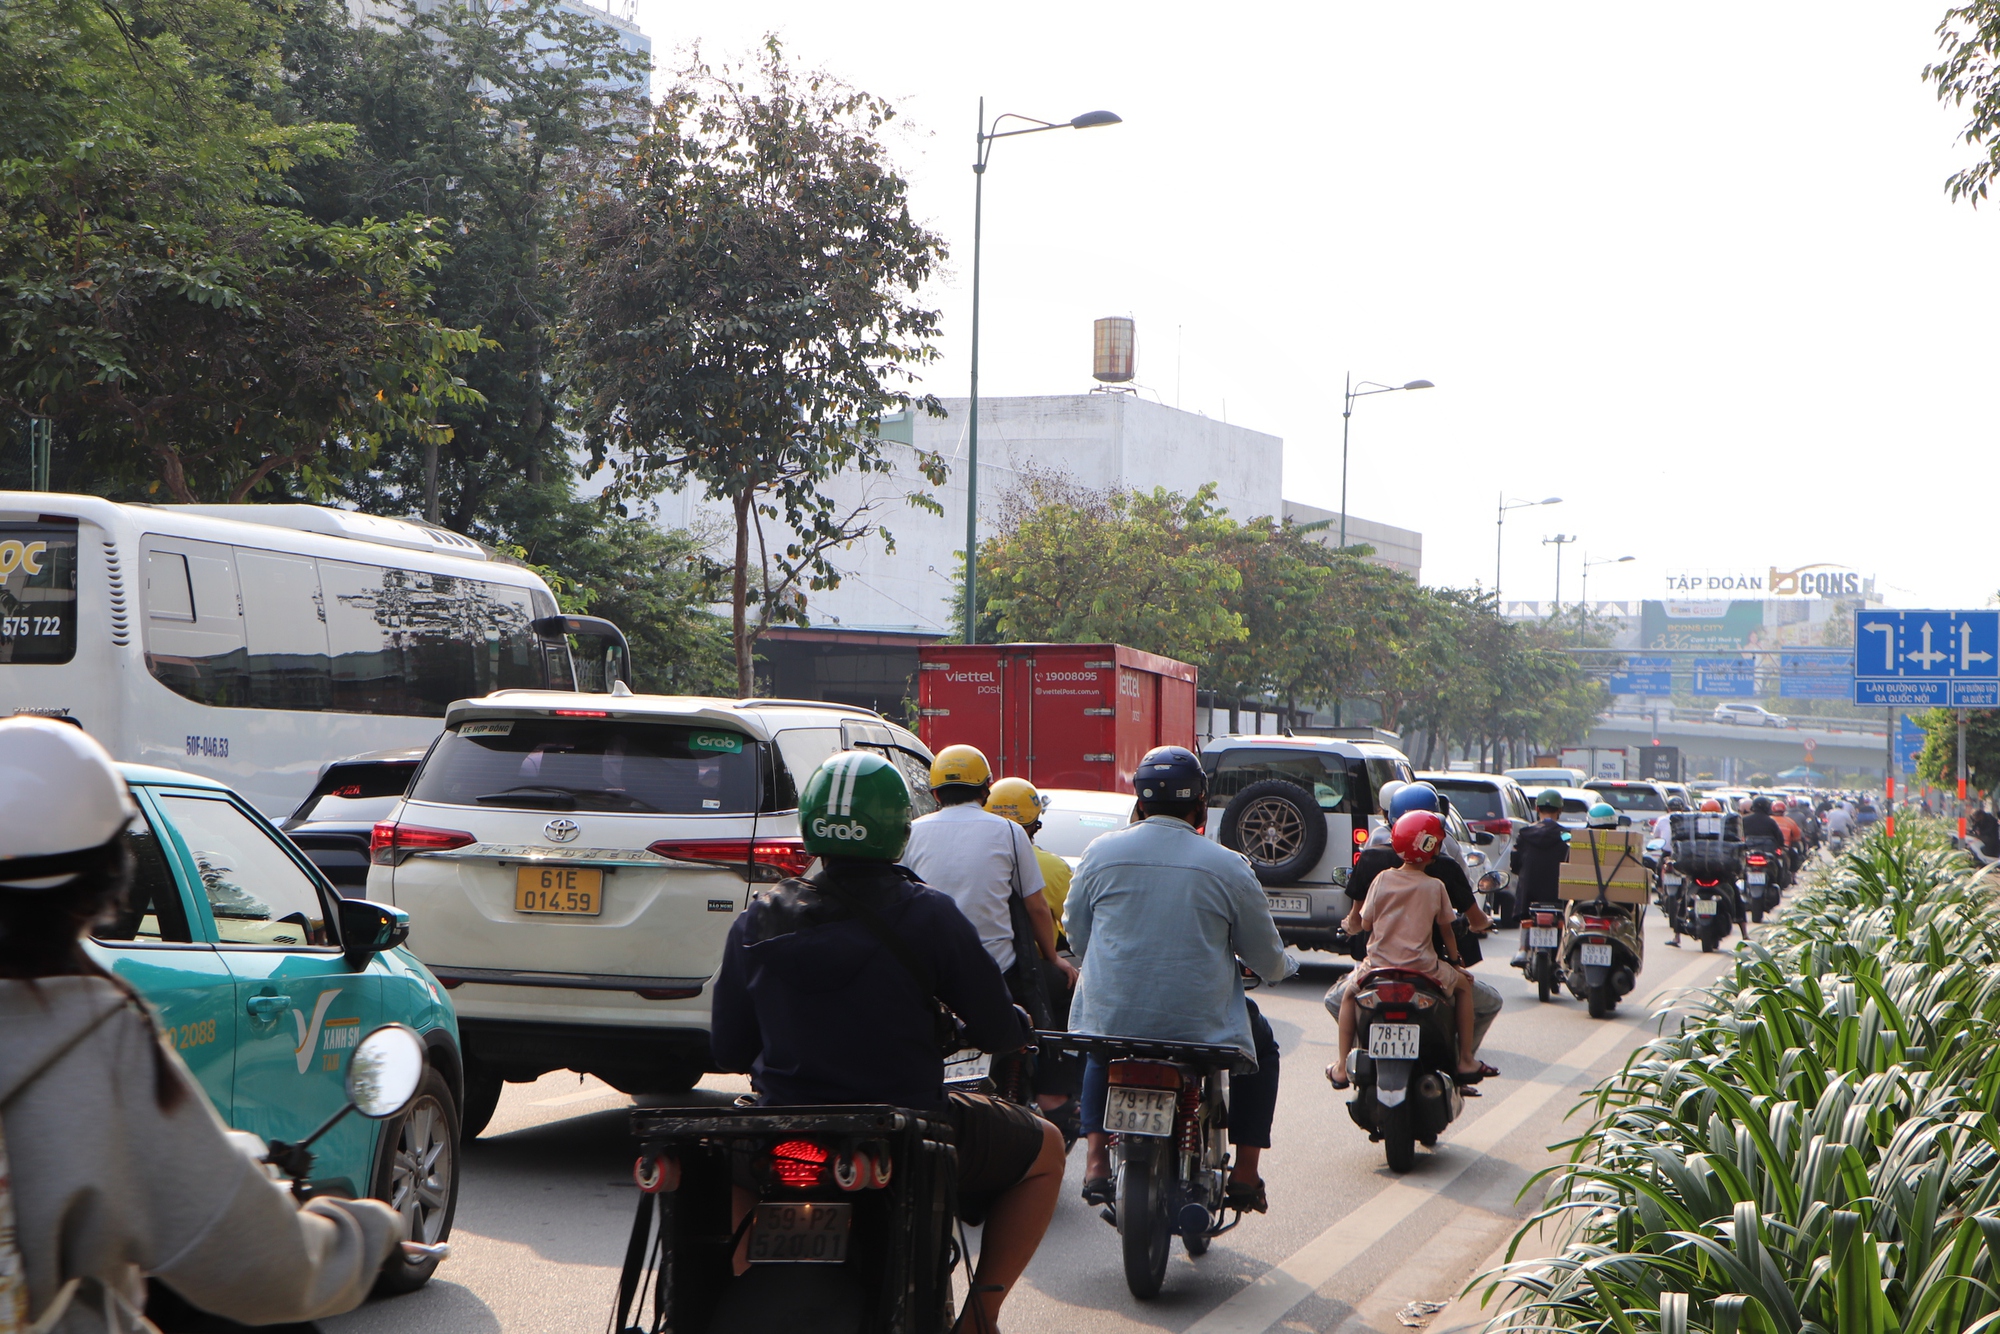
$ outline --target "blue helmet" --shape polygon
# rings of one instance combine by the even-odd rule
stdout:
[[[1201,804],[1206,798],[1208,783],[1199,759],[1192,751],[1176,746],[1161,746],[1149,751],[1142,758],[1133,776],[1133,786],[1139,800],[1149,804]]]
[[[1397,790],[1391,798],[1387,815],[1392,824],[1404,815],[1414,811],[1424,811],[1440,813],[1442,808],[1439,793],[1430,783],[1418,781],[1406,784]]]

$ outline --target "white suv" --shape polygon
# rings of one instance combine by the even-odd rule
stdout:
[[[729,928],[754,886],[803,872],[810,863],[799,836],[796,790],[825,758],[847,747],[875,749],[903,769],[920,815],[930,808],[929,752],[915,736],[867,709],[821,703],[512,690],[455,703],[403,801],[373,833],[368,894],[410,912],[410,946],[454,996],[467,1066],[464,1134],[474,1136],[490,1116],[503,1081],[527,1081],[553,1069],[578,1069],[633,1094],[685,1090],[709,1069],[710,984]]]
[[[1750,703],[1724,703],[1716,706],[1712,714],[1712,722],[1752,726],[1789,727],[1789,718],[1774,714],[1756,704]]]

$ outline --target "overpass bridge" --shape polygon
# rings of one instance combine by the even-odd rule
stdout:
[[[1870,730],[1865,723],[1841,719],[1800,719],[1785,728],[1713,722],[1706,713],[1692,717],[1686,712],[1663,708],[1658,715],[1616,713],[1600,718],[1585,744],[1605,748],[1640,747],[1655,743],[1679,747],[1690,772],[1721,772],[1715,761],[1733,757],[1752,771],[1774,774],[1806,763],[1823,772],[1883,773],[1887,732],[1881,724]]]

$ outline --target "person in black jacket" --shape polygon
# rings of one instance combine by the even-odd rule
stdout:
[[[1552,788],[1539,793],[1535,802],[1539,820],[1516,835],[1510,858],[1510,868],[1515,878],[1516,902],[1523,912],[1522,941],[1527,941],[1527,909],[1530,904],[1559,902],[1560,867],[1569,860],[1568,837],[1560,822],[1563,800],[1560,792]],[[1511,966],[1525,968],[1529,956],[1524,943],[1511,961]]]
[[[960,1216],[986,1225],[972,1286],[986,1317],[966,1327],[996,1329],[1001,1304],[1039,1245],[1055,1207],[1064,1171],[1064,1144],[1057,1128],[1026,1108],[984,1095],[944,1089],[938,1001],[963,1023],[962,1044],[991,1052],[1017,1051],[1032,1039],[1032,1029],[973,925],[948,896],[929,888],[896,860],[907,844],[911,810],[906,784],[890,761],[868,752],[844,752],[829,758],[804,786],[799,817],[806,850],[821,857],[819,873],[759,890],[732,925],[714,987],[711,1049],[720,1070],[748,1072],[762,1105],[886,1104],[942,1114],[955,1127]]]

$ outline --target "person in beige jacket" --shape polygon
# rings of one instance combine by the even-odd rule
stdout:
[[[123,895],[130,868],[120,835],[135,809],[122,780],[102,748],[75,727],[42,719],[0,720],[0,1131],[11,1172],[0,1193],[12,1205],[14,1258],[0,1234],[0,1323],[25,1286],[27,1328],[70,1334],[142,1329],[146,1277],[155,1277],[198,1308],[250,1325],[309,1320],[351,1310],[366,1297],[401,1235],[400,1216],[378,1201],[317,1199],[301,1207],[258,1161],[265,1147],[253,1137],[228,1130],[178,1056],[163,1044],[142,1002],[121,982],[101,972],[80,947],[82,933]]]

